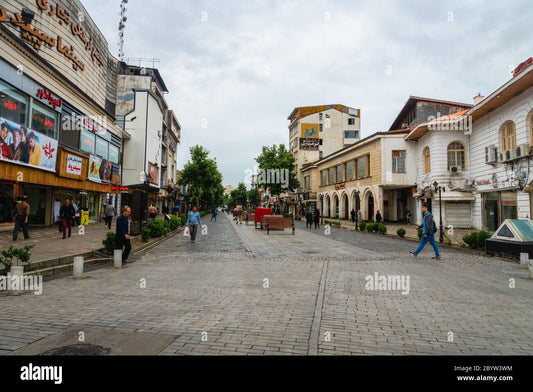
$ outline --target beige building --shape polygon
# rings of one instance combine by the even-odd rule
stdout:
[[[385,220],[396,221],[405,219],[407,211],[414,209],[413,193],[416,189],[416,162],[415,147],[404,141],[407,130],[400,130],[374,134],[354,144],[335,152],[315,163],[306,165],[301,171],[304,187],[304,192],[317,193],[317,204],[322,216],[341,219],[349,219],[351,210],[361,211],[363,220],[374,220],[378,209]]]
[[[322,105],[318,106],[296,107],[288,117],[289,123],[289,150],[294,156],[296,160],[296,171],[301,187],[303,187],[303,177],[300,172],[304,165],[314,162],[358,141],[360,137],[360,110],[341,105]]]

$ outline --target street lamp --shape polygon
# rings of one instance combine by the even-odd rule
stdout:
[[[435,188],[435,192],[439,192],[439,213],[440,217],[439,234],[439,241],[442,245],[443,241],[443,233],[442,214],[442,208],[441,204],[442,198],[441,192],[445,192],[445,187],[440,185],[439,185],[437,181],[436,181],[432,184]]]

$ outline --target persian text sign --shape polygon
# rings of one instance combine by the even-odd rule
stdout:
[[[68,154],[67,157],[66,167],[66,171],[69,175],[70,174],[81,176],[82,164],[82,158],[74,155]]]

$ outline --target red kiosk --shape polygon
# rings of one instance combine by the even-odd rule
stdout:
[[[267,215],[271,215],[272,213],[272,208],[261,208],[257,207],[259,208],[255,208],[254,213],[255,214],[254,219],[255,228],[257,229],[258,228],[257,225],[258,221],[260,224],[262,216]]]

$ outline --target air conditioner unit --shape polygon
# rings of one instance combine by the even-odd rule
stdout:
[[[451,166],[449,170],[451,174],[460,174],[462,171],[461,167],[459,166]]]
[[[505,159],[505,157],[503,153],[501,152],[499,153],[498,154],[498,161],[501,162],[505,161],[504,157]]]
[[[503,157],[502,161],[509,161],[513,159],[514,159],[515,154],[515,150],[513,149],[511,150],[509,150],[503,151]],[[511,156],[511,152],[513,153]]]
[[[531,151],[531,146],[528,144],[521,144],[515,148],[516,153],[515,151],[516,158],[519,158],[529,156]]]
[[[497,161],[497,150],[495,146],[494,145],[490,145],[485,148],[485,163],[490,164],[496,163]]]
[[[516,149],[517,148],[513,148],[509,150],[508,151],[510,155],[510,160],[513,160],[517,158]]]

